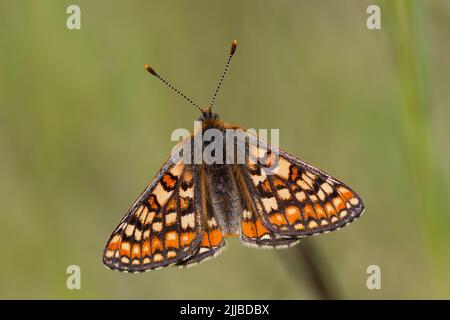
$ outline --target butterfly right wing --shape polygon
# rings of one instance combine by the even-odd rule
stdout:
[[[258,214],[265,226],[279,236],[303,237],[336,230],[348,224],[360,216],[364,209],[364,206],[361,199],[355,192],[342,182],[321,170],[306,163],[269,144],[261,139],[258,139],[258,146],[251,144],[249,150],[249,156],[258,161],[241,166],[240,168],[251,198]],[[279,159],[275,159],[278,153]]]
[[[174,163],[169,159],[151,183],[131,207],[112,234],[106,246],[103,257],[104,264],[111,269],[130,272],[140,272],[167,266],[183,261],[195,253],[202,239],[203,233],[202,229],[201,194],[194,188],[200,184],[196,180],[198,176],[196,166],[186,165],[181,161]]]

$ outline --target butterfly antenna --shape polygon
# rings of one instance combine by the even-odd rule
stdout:
[[[217,87],[215,91],[210,104],[209,111],[211,111],[214,106],[216,98],[222,85],[224,79],[230,65],[231,60],[236,50],[237,46],[237,41],[235,40],[233,40],[229,56],[226,63],[225,68],[222,74]]]
[[[167,86],[174,91],[180,95],[186,100],[196,107],[199,111],[203,112],[201,108],[191,99],[185,95],[180,91],[173,86],[168,82],[160,75],[150,66],[146,64],[144,66],[147,71],[154,76],[160,80]]]

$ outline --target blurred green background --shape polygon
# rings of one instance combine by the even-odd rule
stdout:
[[[88,1],[0,1],[0,218],[2,249],[0,257],[0,298],[36,298],[89,299],[93,298],[184,299],[209,298],[282,299],[309,299],[322,298],[300,253],[304,244],[311,248],[316,271],[333,298],[375,299],[386,298],[450,298],[449,202],[450,166],[449,136],[450,100],[450,2],[444,0],[424,1],[258,1]],[[338,177],[358,191],[367,206],[363,218],[343,230],[309,239],[296,247],[280,251],[251,249],[241,246],[238,239],[228,240],[228,249],[217,258],[185,270],[172,268],[136,275],[113,272],[104,267],[100,258],[106,241],[123,214],[161,166],[173,147],[169,134],[176,128],[191,128],[199,112],[144,71],[143,64],[148,63],[201,106],[207,104],[215,88],[233,39],[239,40],[237,53],[217,102],[217,110],[225,121],[250,128],[280,128],[280,147]],[[369,4],[381,5],[382,30],[367,30],[366,10]],[[72,3],[81,6],[81,30],[66,29],[66,7]],[[66,289],[66,267],[73,264],[81,266],[81,290]],[[381,269],[381,290],[367,290],[367,266],[378,265]]]

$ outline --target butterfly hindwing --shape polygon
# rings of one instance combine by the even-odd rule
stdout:
[[[241,197],[240,228],[241,228],[240,233],[241,241],[246,245],[250,247],[265,248],[284,248],[289,247],[299,242],[299,237],[282,236],[278,235],[264,225],[261,214],[256,209],[246,184],[244,176],[245,172],[242,172],[241,166],[234,166],[234,172],[235,178],[240,191]]]
[[[257,212],[248,210],[244,210],[242,214],[241,223],[241,241],[246,245],[251,247],[266,248],[286,248],[296,244],[301,240],[297,237],[281,236],[275,233],[271,230],[265,227],[261,218]]]
[[[242,167],[244,179],[257,212],[261,215],[263,224],[279,236],[295,236],[302,237],[338,229],[353,221],[362,213],[364,206],[359,196],[347,186],[332,176],[258,139],[258,147],[249,146],[250,154],[257,160]],[[273,155],[278,154],[278,159]]]
[[[216,218],[214,215],[214,211],[211,196],[212,189],[209,186],[207,182],[206,172],[201,168],[199,168],[200,174],[199,180],[200,182],[197,186],[198,192],[201,196],[202,201],[202,228],[203,232],[202,239],[196,251],[190,257],[183,261],[177,264],[181,267],[185,267],[202,262],[204,260],[218,255],[225,246],[225,243],[222,231]]]
[[[186,259],[176,264],[181,267],[185,267],[202,262],[203,260],[217,256],[222,250],[225,246],[225,242],[223,237],[222,232],[216,221],[214,217],[208,217],[204,220],[204,224],[202,228],[202,237],[197,249]]]
[[[131,207],[109,239],[104,252],[103,261],[109,268],[122,271],[137,272],[163,267],[182,261],[192,255],[196,250],[202,238],[201,195],[195,192],[196,179],[198,175],[195,166],[185,165],[181,162],[173,163],[169,160],[162,168],[152,182]]]

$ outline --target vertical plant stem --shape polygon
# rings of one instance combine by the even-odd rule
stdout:
[[[428,94],[428,84],[426,76],[426,61],[424,39],[424,26],[422,22],[425,9],[419,1],[407,0],[388,1],[392,22],[388,31],[392,37],[397,69],[399,123],[402,129],[405,158],[411,180],[411,187],[414,193],[412,201],[415,201],[427,248],[435,293],[439,297],[448,296],[450,288],[448,249],[450,243],[449,238],[450,231],[446,205],[446,194],[443,181],[440,175],[432,138],[432,132],[430,124],[430,104]]]
[[[309,241],[304,241],[302,244],[297,246],[298,253],[302,260],[305,267],[309,274],[309,278],[316,291],[316,292],[320,299],[338,299],[338,296],[335,284],[331,276],[330,270],[328,270],[327,265],[314,244]]]
[[[332,273],[328,265],[324,260],[316,246],[309,239],[305,239],[300,244],[289,250],[289,256],[286,254],[282,261],[287,261],[288,267],[292,270],[291,274],[298,277],[302,281],[306,280],[310,282],[310,284],[318,298],[323,300],[338,299],[340,298],[335,281],[332,276]],[[299,272],[299,264],[303,265],[302,272]],[[295,253],[295,255],[291,255],[291,251]]]

